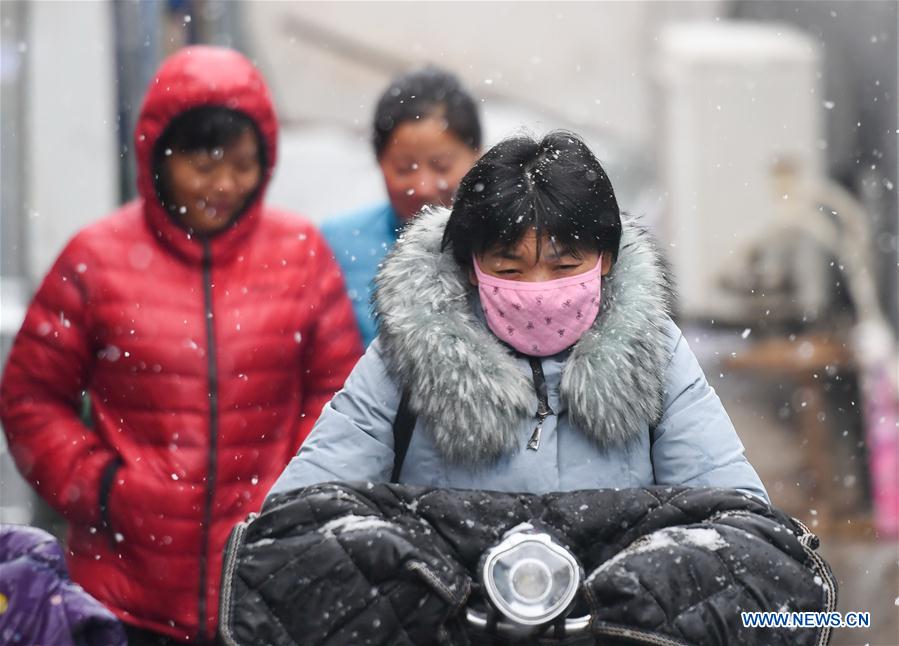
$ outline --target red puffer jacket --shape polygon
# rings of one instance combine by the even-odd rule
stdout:
[[[73,578],[126,622],[184,639],[210,639],[215,633],[222,551],[232,525],[260,507],[266,492],[305,438],[325,403],[342,384],[363,350],[340,273],[325,242],[308,222],[262,206],[262,190],[232,226],[208,239],[192,237],[170,218],[156,197],[151,166],[154,144],[174,115],[197,105],[223,105],[246,113],[256,123],[265,143],[268,182],[276,154],[277,122],[266,85],[256,69],[237,52],[198,46],[181,52],[165,62],[149,89],[136,130],[140,198],[77,234],[64,250],[36,294],[12,349],[0,389],[0,415],[16,463],[39,492],[70,520],[69,563]],[[83,390],[91,400],[93,428],[84,426],[78,413]]]

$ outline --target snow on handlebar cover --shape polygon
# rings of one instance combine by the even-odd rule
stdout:
[[[524,522],[573,554],[584,573],[566,628],[564,613],[546,625],[528,629],[542,632],[541,643],[583,636],[617,643],[674,644],[827,644],[832,630],[826,625],[794,631],[778,627],[746,628],[740,611],[833,612],[837,587],[828,565],[815,552],[819,540],[802,524],[753,497],[733,490],[674,487],[581,491],[540,495],[355,483],[325,483],[269,499],[262,512],[235,527],[225,556],[220,631],[226,644],[462,644],[479,632],[479,644],[516,627],[492,609],[479,576],[485,555]]]

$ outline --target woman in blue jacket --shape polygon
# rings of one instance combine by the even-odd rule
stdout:
[[[478,157],[481,141],[481,127],[475,102],[454,75],[434,67],[427,67],[396,77],[379,99],[373,121],[373,142],[375,154],[384,179],[389,201],[325,221],[321,229],[342,269],[364,344],[368,345],[378,332],[371,308],[372,282],[380,264],[397,239],[398,231],[426,205],[449,205],[461,179]]]
[[[322,414],[305,444],[270,492],[279,493],[322,481],[345,480],[389,481],[395,460],[393,424],[404,392],[416,423],[398,481],[416,485],[539,493],[593,488],[640,487],[657,484],[734,488],[768,501],[763,485],[747,460],[732,424],[678,327],[669,318],[668,276],[647,234],[631,220],[622,220],[610,181],[592,153],[576,135],[557,131],[538,141],[524,136],[506,140],[487,152],[461,182],[452,211],[434,209],[421,214],[406,230],[377,277],[376,304],[381,332]]]

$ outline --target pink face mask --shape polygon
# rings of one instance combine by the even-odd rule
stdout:
[[[482,272],[477,260],[472,259],[479,284],[479,296],[489,327],[497,337],[523,354],[534,356],[551,356],[575,344],[596,319],[600,307],[602,255],[600,253],[596,266],[585,273],[555,280],[536,282],[517,281],[498,278]]]

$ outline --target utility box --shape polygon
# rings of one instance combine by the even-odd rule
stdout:
[[[821,111],[827,104],[819,89],[819,55],[811,38],[790,27],[739,21],[672,25],[664,29],[659,42],[658,81],[660,116],[660,178],[668,203],[659,228],[679,291],[678,312],[684,319],[749,324],[763,316],[788,315],[764,306],[765,277],[758,286],[739,279],[752,268],[751,256],[758,253],[766,236],[776,235],[776,222],[790,194],[779,194],[772,173],[779,165],[788,165],[800,182],[817,176],[821,169]],[[789,288],[795,292],[783,302],[797,303],[794,313],[818,308],[827,297],[826,274],[813,258],[800,264],[803,276],[791,276]]]

